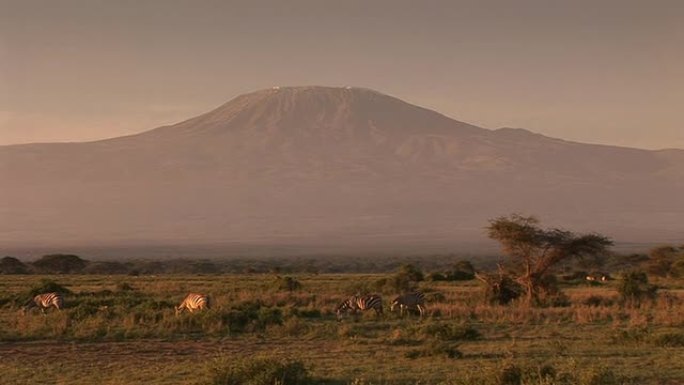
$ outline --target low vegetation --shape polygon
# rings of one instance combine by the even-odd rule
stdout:
[[[6,383],[118,384],[123,383],[220,385],[227,384],[331,384],[558,385],[673,384],[684,378],[680,358],[684,348],[684,282],[679,271],[681,247],[662,246],[647,255],[606,255],[607,239],[596,235],[577,235],[556,229],[542,230],[534,218],[511,216],[491,221],[490,235],[501,242],[509,260],[497,266],[450,256],[427,258],[395,258],[367,261],[348,259],[311,260],[307,259],[207,261],[93,261],[71,254],[52,254],[27,263],[9,256],[0,260],[0,356],[0,370]],[[378,293],[384,298],[385,314],[366,311],[338,320],[334,310],[351,295]],[[393,296],[415,290],[424,293],[427,315],[390,313],[387,308]],[[31,311],[25,315],[19,310],[38,293],[59,292],[64,298],[64,310]],[[210,296],[211,309],[177,315],[174,308],[191,292]]]
[[[411,287],[426,292],[428,316],[365,313],[338,322],[333,311],[341,300],[363,288],[382,294],[386,301],[399,291],[377,283],[419,269],[415,266],[398,268],[394,274],[300,274],[283,276],[274,274],[125,276],[77,275],[8,275],[0,283],[0,351],[5,358],[0,364],[6,380],[15,383],[50,383],[49,377],[70,384],[100,383],[199,384],[412,384],[417,383],[474,384],[657,384],[684,377],[673,350],[684,349],[682,334],[684,298],[679,280],[658,280],[658,291],[637,302],[623,300],[622,287],[636,278],[639,288],[651,293],[639,274],[628,274],[598,285],[559,282],[569,302],[562,306],[531,307],[516,299],[505,305],[488,302],[478,281],[439,281],[410,279]],[[34,293],[54,290],[65,294],[65,311],[48,310],[44,317],[38,310],[22,317],[17,310]],[[191,291],[209,294],[214,305],[207,311],[176,316],[173,308]],[[131,372],[131,368],[147,362],[151,369]],[[40,360],[44,356],[60,356],[58,361]],[[93,363],[88,367],[81,366],[85,359]],[[30,370],[36,364],[44,370]]]

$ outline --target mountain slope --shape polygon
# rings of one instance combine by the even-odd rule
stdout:
[[[598,230],[625,240],[670,241],[684,235],[682,194],[684,190],[684,157],[679,150],[651,151],[568,142],[517,129],[485,130],[370,90],[356,88],[290,87],[258,91],[238,97],[212,111],[189,120],[136,135],[88,143],[35,144],[0,147],[0,176],[5,183],[0,200],[0,242],[13,243],[63,244],[149,242],[343,243],[348,244],[456,244],[462,241],[482,241],[482,228],[489,218],[514,212],[535,213],[548,222],[583,230]]]

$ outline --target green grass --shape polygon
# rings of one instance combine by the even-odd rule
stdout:
[[[611,285],[568,287],[571,306],[554,308],[527,308],[519,305],[495,306],[483,304],[479,286],[473,282],[424,282],[422,289],[436,294],[428,305],[428,316],[423,319],[388,313],[378,318],[372,311],[338,322],[333,311],[340,301],[362,287],[371,287],[383,275],[293,275],[302,288],[292,291],[281,287],[273,275],[209,275],[117,277],[98,276],[3,276],[0,282],[0,383],[93,384],[216,384],[217,373],[229,373],[248,357],[259,355],[275,369],[274,362],[301,363],[307,371],[306,383],[347,384],[501,384],[505,383],[538,384],[644,384],[677,383],[684,379],[682,331],[684,324],[684,292],[662,288],[660,299],[634,307],[622,307],[613,299],[618,295]],[[56,282],[73,292],[65,297],[66,308],[63,312],[51,311],[44,317],[38,310],[22,318],[18,304],[46,279]],[[173,308],[189,291],[210,294],[214,307],[207,312],[175,316]],[[393,293],[382,293],[387,307]]]

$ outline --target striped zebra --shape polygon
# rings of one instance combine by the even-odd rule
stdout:
[[[36,307],[40,308],[43,314],[46,314],[46,310],[50,307],[54,307],[59,310],[63,310],[63,298],[61,294],[56,292],[51,292],[49,293],[39,294],[34,297],[25,304],[22,309],[22,313],[25,314],[30,310]]]
[[[186,308],[191,314],[196,310],[202,310],[210,308],[210,301],[208,296],[201,294],[192,293],[187,295],[180,305],[175,307],[176,315],[179,315]]]
[[[405,310],[411,309],[412,310],[418,310],[422,318],[425,312],[425,297],[423,293],[418,291],[414,291],[416,292],[407,293],[399,296],[394,299],[391,304],[390,309],[391,312],[394,312],[397,307],[400,309],[400,315],[403,316]]]
[[[360,310],[363,311],[374,309],[377,315],[383,314],[383,308],[382,299],[379,295],[373,294],[369,295],[361,296],[351,296],[337,307],[336,313],[339,321],[341,319],[343,313],[351,312],[353,314]]]

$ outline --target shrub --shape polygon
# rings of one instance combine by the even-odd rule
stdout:
[[[657,286],[649,284],[647,274],[641,271],[632,271],[625,274],[620,283],[618,289],[622,302],[637,305],[639,305],[643,299],[655,299],[658,290]]]
[[[482,274],[476,276],[486,284],[485,297],[488,302],[494,304],[505,305],[521,297],[522,293],[524,292],[524,288],[518,283],[508,274],[503,272],[498,272],[500,273],[488,275]]]
[[[656,337],[654,341],[656,346],[667,347],[684,347],[684,333],[666,333],[668,334],[663,334]]]
[[[261,357],[253,357],[241,359],[236,359],[232,357],[220,358],[216,360],[210,370],[210,384],[215,385],[295,385],[306,384],[310,382],[309,371],[301,360],[283,359],[263,356]]]
[[[300,282],[294,278],[288,276],[282,277],[277,275],[276,278],[272,285],[275,290],[280,291],[286,291],[293,292],[301,289],[302,287]]]
[[[428,274],[427,279],[430,281],[445,281],[448,279],[447,278],[444,274],[436,272],[431,272],[433,273]]]
[[[400,270],[397,275],[406,277],[409,281],[419,282],[424,280],[424,276],[422,271],[414,265],[410,264],[405,264],[400,267]]]
[[[42,279],[39,284],[33,287],[29,290],[28,294],[32,297],[38,294],[53,292],[57,292],[65,295],[70,294],[74,294],[70,290],[63,286],[51,280],[47,279]]]
[[[456,271],[449,272],[446,277],[448,281],[464,281],[473,280],[475,277],[474,273],[471,272],[455,270]]]
[[[517,365],[510,364],[503,368],[497,377],[497,385],[520,385],[522,382],[522,371]]]
[[[125,282],[118,282],[116,286],[116,291],[121,292],[135,291],[135,288]]]
[[[377,281],[376,280],[375,289],[385,292],[406,292],[416,290],[418,282],[423,281],[424,280],[424,276],[421,270],[411,264],[407,264],[400,266],[400,271],[388,278],[383,278]]]
[[[460,261],[455,264],[451,270],[444,273],[434,272],[429,274],[427,278],[432,281],[458,281],[473,280],[475,277],[475,271],[473,265],[468,261]]]
[[[231,333],[241,333],[249,331],[264,331],[268,325],[282,325],[283,321],[282,309],[263,306],[262,302],[258,301],[246,301],[233,306],[230,310],[220,312],[218,316],[220,317],[223,324],[228,326]]]
[[[543,276],[538,285],[539,293],[537,300],[537,305],[541,306],[556,307],[565,307],[570,306],[570,301],[568,296],[559,290],[557,277],[553,274],[548,274]]]

